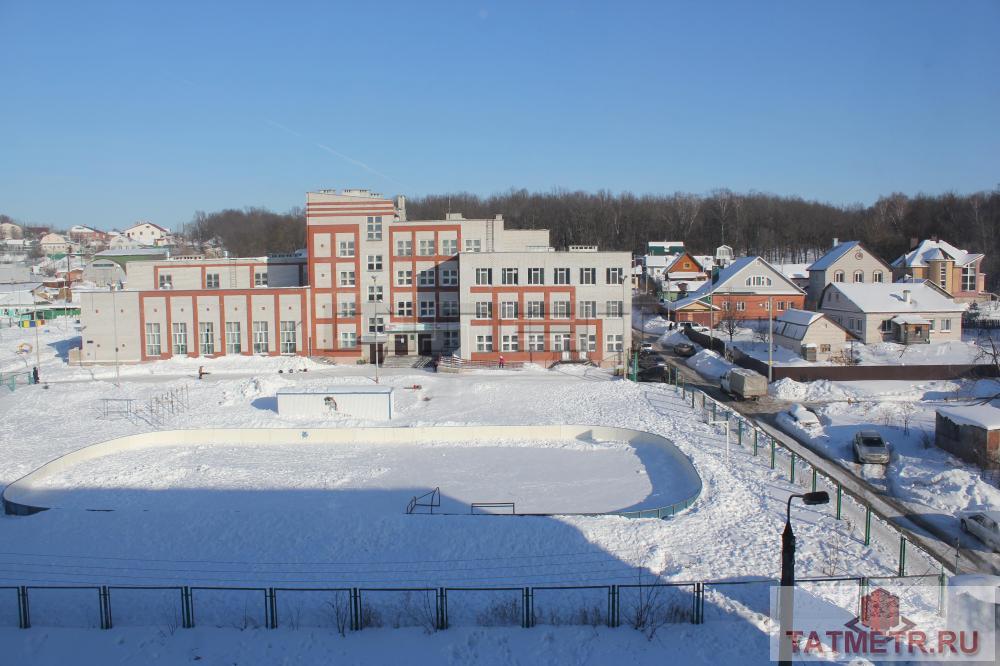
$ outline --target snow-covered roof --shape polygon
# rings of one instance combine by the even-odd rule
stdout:
[[[937,413],[959,425],[973,425],[989,430],[1000,429],[1000,410],[985,403],[984,405],[961,406],[938,408]]]
[[[695,292],[694,294],[683,299],[667,303],[666,306],[668,310],[678,310],[695,303],[698,302],[706,307],[717,311],[721,309],[720,307],[701,300],[704,296],[703,294],[699,295],[700,289],[699,292]]]
[[[109,249],[96,253],[94,257],[138,256],[148,255],[151,256],[165,256],[166,250],[162,248],[136,248],[127,248]]]
[[[916,248],[900,257],[892,263],[893,268],[904,267],[925,267],[928,261],[944,259],[952,259],[957,266],[966,266],[983,257],[982,254],[969,253],[964,250],[959,249],[944,241],[927,239],[921,242]]]
[[[652,267],[662,267],[664,268],[673,261],[674,255],[645,255],[643,259],[644,264],[647,268]]]
[[[927,284],[897,283],[835,283],[830,284],[827,288],[837,290],[849,301],[855,304],[862,312],[869,313],[879,312],[894,313],[963,312],[966,306],[958,303]],[[909,303],[904,292],[909,292]]]
[[[698,295],[703,297],[713,292],[720,291],[732,280],[741,274],[743,270],[756,263],[762,264],[764,268],[769,269],[774,275],[777,280],[783,281],[790,290],[798,294],[803,293],[801,289],[770,264],[760,257],[756,256],[739,257],[727,266],[719,270],[718,277],[714,282],[710,280],[698,291]],[[740,284],[739,288],[744,288],[744,284]],[[781,293],[775,291],[769,293]]]
[[[774,320],[777,322],[785,322],[804,326],[808,326],[824,316],[822,313],[791,308],[786,310]]]
[[[286,388],[278,389],[276,395],[293,395],[308,394],[313,395],[317,394],[321,395],[352,394],[390,394],[394,391],[392,387],[384,386],[344,385],[324,388]]]
[[[664,282],[663,291],[674,292],[679,292],[682,284],[686,286],[685,292],[694,292],[701,288],[708,280],[702,279],[687,280],[683,279],[673,279]]]
[[[860,246],[860,241],[847,241],[840,243],[808,267],[808,271],[816,271],[825,270],[838,260],[851,251]]]
[[[904,315],[897,315],[890,320],[897,325],[930,325],[931,321],[921,316],[910,314],[906,314]]]
[[[790,279],[808,279],[809,264],[793,264],[781,264],[775,266],[782,274]]]

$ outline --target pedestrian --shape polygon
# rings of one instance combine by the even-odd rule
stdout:
[[[32,371],[32,375],[33,383],[37,385],[39,382],[39,374],[38,367],[34,366]]]
[[[503,355],[499,355],[499,368],[502,369],[504,368],[504,363],[505,363]]]

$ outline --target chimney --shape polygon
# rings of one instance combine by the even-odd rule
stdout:
[[[711,280],[713,285],[718,281],[719,277],[720,269],[718,265],[712,267]]]
[[[398,195],[396,199],[396,206],[397,214],[401,220],[406,221],[406,197],[403,195]]]
[[[919,239],[916,237],[911,237],[910,240],[910,250],[912,250],[916,249],[919,244]]]
[[[839,238],[835,237],[833,238],[832,247],[835,248],[839,245]]]
[[[937,235],[932,235],[930,238],[931,241],[936,243],[939,239]]]
[[[907,290],[909,289],[903,291],[903,297],[904,303],[909,304],[911,303],[911,290]]]

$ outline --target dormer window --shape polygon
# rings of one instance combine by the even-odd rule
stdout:
[[[771,286],[773,281],[769,277],[762,275],[754,275],[747,278],[745,282],[746,286],[754,287]]]

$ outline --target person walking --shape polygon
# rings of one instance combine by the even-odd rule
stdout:
[[[500,354],[499,357],[499,368],[502,369],[504,368],[504,364],[505,364],[504,358],[502,354]]]

